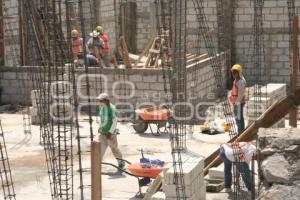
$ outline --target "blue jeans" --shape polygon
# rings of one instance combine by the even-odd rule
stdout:
[[[238,104],[234,106],[234,111],[235,119],[238,129],[238,133],[241,133],[245,128],[244,116],[243,111],[244,113],[244,108],[245,104],[243,102],[242,104]]]
[[[224,148],[221,147],[220,150],[220,156],[224,163],[224,182],[225,188],[230,188],[232,184],[232,162],[226,157]],[[245,162],[239,162],[241,163],[237,163],[237,168],[240,170],[237,170],[241,173],[243,181],[244,181],[245,185],[250,192],[252,188],[252,181],[250,173],[249,165]]]

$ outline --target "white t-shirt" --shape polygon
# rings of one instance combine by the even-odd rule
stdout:
[[[256,147],[250,142],[240,142],[238,143],[234,143],[237,144],[237,147],[233,148],[232,145],[234,144],[230,143],[222,144],[221,146],[224,148],[225,154],[228,160],[232,161],[233,162],[235,161],[234,152],[235,150],[236,152],[235,154],[239,155],[240,161],[249,163],[251,160],[256,151]]]

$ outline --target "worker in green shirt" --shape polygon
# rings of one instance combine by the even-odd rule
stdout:
[[[122,159],[122,154],[118,147],[117,134],[117,129],[116,131],[117,123],[117,111],[115,105],[113,105],[110,101],[108,95],[105,93],[103,93],[98,96],[98,99],[100,103],[99,113],[100,121],[100,127],[98,131],[100,133],[101,149],[101,160],[102,160],[108,145],[110,147],[113,154],[116,159],[117,159],[119,168],[123,169],[125,165],[125,162],[118,159]]]

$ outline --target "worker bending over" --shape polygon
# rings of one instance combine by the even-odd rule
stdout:
[[[103,27],[101,26],[97,26],[96,29],[97,33],[98,32],[100,40],[102,40],[103,44],[102,49],[102,57],[101,57],[105,66],[108,67],[110,67],[110,63],[109,48],[109,39],[107,35],[103,33]]]
[[[230,102],[232,103],[234,110],[235,119],[238,129],[238,133],[241,133],[245,128],[244,113],[244,107],[246,102],[247,94],[246,85],[246,81],[242,73],[242,66],[238,64],[234,64],[231,70],[234,80],[230,98]]]
[[[224,163],[224,179],[225,191],[227,192],[231,192],[232,178],[232,163],[234,162],[238,162],[236,167],[241,174],[246,187],[250,192],[252,189],[252,179],[250,173],[249,164],[252,158],[252,157],[256,155],[256,147],[250,142],[239,142],[237,143],[230,143],[222,144],[220,150],[220,156]]]
[[[100,64],[101,62],[102,52],[102,48],[104,44],[102,40],[99,37],[99,33],[96,31],[92,31],[94,32],[90,33],[90,37],[88,41],[87,42],[86,46],[89,54],[95,56],[99,62]]]
[[[117,159],[118,163],[118,168],[123,169],[125,165],[125,162],[118,159],[122,159],[122,154],[118,147],[117,134],[117,129],[116,131],[117,123],[117,111],[115,106],[111,103],[110,102],[108,95],[105,93],[103,93],[98,96],[98,99],[100,103],[99,115],[100,119],[100,127],[98,131],[100,133],[101,149],[101,160],[102,160],[108,145],[110,147],[113,154],[116,159]]]

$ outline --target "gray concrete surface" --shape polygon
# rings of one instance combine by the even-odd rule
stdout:
[[[43,148],[39,144],[39,126],[32,126],[32,136],[26,136],[23,134],[22,115],[18,114],[0,114],[0,116],[6,140],[8,153],[10,160],[13,178],[17,195],[17,199],[26,200],[51,200],[49,182]],[[122,133],[118,137],[120,147],[125,159],[131,162],[138,162],[141,156],[139,149],[143,148],[145,152],[145,156],[154,159],[160,159],[168,162],[172,161],[170,150],[170,144],[168,135],[154,136],[149,133],[141,135],[136,134],[129,123],[119,123],[118,127]],[[103,171],[105,175],[102,176],[103,182],[103,199],[139,199],[134,197],[138,190],[138,186],[136,178],[125,175],[121,176],[111,176],[110,174],[117,170],[109,166],[103,166]],[[187,143],[188,149],[186,153],[190,155],[198,155],[207,156],[215,150],[220,144],[229,139],[229,135],[227,133],[211,136],[194,132],[192,136],[188,138]],[[212,194],[207,193],[207,200],[227,199],[228,194],[224,193]],[[75,200],[79,199],[78,180],[78,174],[75,173],[74,182],[74,186]],[[109,149],[104,157],[104,162],[116,163]],[[87,122],[81,122],[81,132],[87,132],[89,131]],[[84,157],[84,164],[89,165],[90,161],[88,157]],[[74,170],[78,169],[77,158],[74,161]],[[97,125],[95,122],[93,130],[97,131]],[[87,200],[90,199],[88,192],[85,195]],[[82,144],[87,148],[89,143]],[[142,191],[145,192],[146,188],[145,186]],[[76,145],[75,139],[73,144]]]

